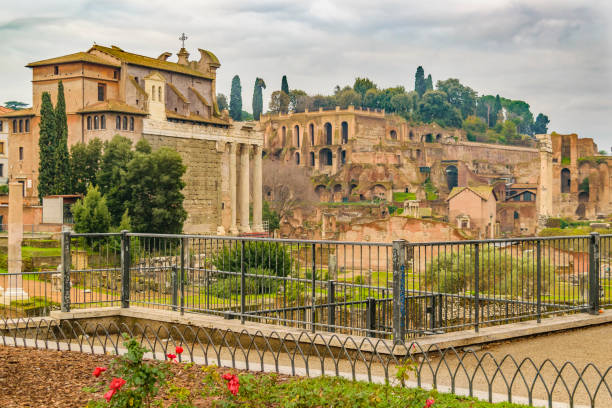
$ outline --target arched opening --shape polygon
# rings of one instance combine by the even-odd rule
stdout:
[[[414,134],[412,130],[409,132],[409,138],[411,141],[414,140]]]
[[[371,199],[374,200],[386,200],[386,189],[383,185],[379,184],[375,184],[370,190]]]
[[[333,162],[333,158],[332,151],[326,148],[321,150],[319,154],[320,166],[331,166]]]
[[[162,102],[163,101],[162,98],[162,90],[161,86],[159,87],[158,88],[158,101]]]
[[[94,116],[94,130],[98,130],[99,128],[99,118],[98,116]]]
[[[342,150],[341,153],[341,163],[343,166],[346,162],[346,150]]]
[[[441,134],[437,134],[436,137],[436,142],[439,142],[441,139]]]
[[[342,138],[341,143],[343,144],[347,144],[348,142],[348,123],[345,121],[343,121],[341,125],[342,129]]]
[[[433,135],[431,134],[426,134],[424,137],[425,142],[428,143],[433,143]]]
[[[324,127],[325,129],[325,135],[326,143],[327,145],[331,145],[333,144],[332,129],[332,125],[328,122],[326,122]]]
[[[106,122],[105,115],[101,115],[100,120],[100,128],[102,129],[106,129]],[[26,123],[27,125],[27,122]]]
[[[295,125],[294,127],[294,131],[296,140],[296,143],[295,143],[298,148],[300,147],[300,130],[299,125]]]
[[[286,128],[284,125],[281,129],[281,143],[283,147],[286,145]]]
[[[121,129],[121,116],[117,116],[116,119],[116,129],[119,130]]]
[[[422,150],[418,149],[416,151],[416,158],[419,159],[421,158],[421,151]]]
[[[579,219],[584,219],[586,214],[586,207],[585,203],[580,203],[577,207],[576,211],[576,215],[577,215]]]
[[[155,86],[152,86],[151,97],[152,97],[152,101],[155,101],[156,99],[156,97]]]
[[[341,184],[338,184],[334,185],[333,189],[334,193],[340,193],[342,192],[342,188]]]
[[[300,154],[301,153],[297,152],[295,154],[295,161],[297,165],[300,165]]]
[[[579,193],[578,197],[579,203],[587,203],[589,200],[589,192],[585,191],[583,191]]]
[[[319,198],[320,201],[328,201],[329,199],[329,194],[324,185],[319,185],[315,188],[315,192]]]
[[[568,193],[570,192],[571,182],[571,173],[569,169],[565,168],[561,170],[561,192],[564,193]]]
[[[454,188],[458,186],[458,171],[456,166],[452,165],[451,165],[446,168],[446,179],[449,192],[450,191]]]
[[[397,134],[396,130],[391,130],[390,133],[390,138],[393,140],[397,140]]]
[[[313,146],[315,145],[315,137],[314,124],[311,123],[309,126],[310,143],[312,147]]]
[[[127,130],[128,126],[128,123],[127,116],[123,116],[123,119],[122,124],[123,130]]]
[[[315,166],[315,154],[314,152],[310,152],[310,166]]]

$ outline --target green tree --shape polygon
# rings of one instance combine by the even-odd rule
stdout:
[[[517,131],[517,126],[512,120],[508,120],[503,123],[502,128],[501,134],[506,143],[514,145],[520,144],[521,140],[521,137]]]
[[[133,159],[128,163],[125,184],[131,188],[131,194],[125,202],[125,206],[130,214],[131,222],[134,231],[139,232],[180,234],[187,214],[183,207],[184,196],[181,191],[186,186],[182,178],[186,169],[182,162],[180,154],[169,148],[164,147],[147,154],[139,152],[135,153]]]
[[[450,78],[449,79],[437,82],[437,89],[446,93],[448,102],[454,107],[460,111],[463,119],[467,118],[470,115],[474,114],[476,106],[476,102],[477,96],[476,92],[469,87],[462,85],[458,79]]]
[[[502,110],[501,98],[500,98],[499,94],[497,94],[493,105],[493,109],[491,113],[492,115],[492,119],[493,119],[489,125],[491,127],[495,126],[500,117]]]
[[[289,95],[289,88],[287,79],[286,75],[283,75],[281,82],[281,91],[288,95]]]
[[[336,99],[337,105],[344,109],[345,109],[349,106],[361,106],[361,95],[349,87],[345,88],[336,94]]]
[[[264,201],[262,211],[262,219],[268,222],[268,229],[270,233],[280,228],[280,215],[270,207],[269,201]]]
[[[18,101],[8,101],[3,105],[7,108],[15,110],[21,110],[27,107],[29,105],[25,103]]]
[[[263,103],[262,88],[265,89],[266,87],[264,80],[258,77],[255,81],[254,88],[252,105],[253,113],[253,119],[258,121],[263,110]]]
[[[363,78],[357,77],[353,85],[353,90],[360,94],[361,95],[362,103],[365,99],[365,95],[368,90],[373,89],[377,89],[377,85],[372,81],[368,78]]]
[[[414,107],[413,103],[413,99],[409,93],[399,93],[391,97],[390,105],[393,109],[393,111],[399,114],[404,116],[412,111]]]
[[[424,71],[422,67],[423,66],[419,66],[416,71],[415,76],[415,90],[418,94],[421,98],[427,90],[427,84],[424,75]]]
[[[289,105],[290,101],[289,92],[289,88],[286,75],[283,75],[281,83],[281,92],[283,95],[278,99],[280,104],[280,112],[283,113],[288,113]]]
[[[54,190],[55,170],[56,172],[55,159],[56,155],[54,142],[56,129],[55,114],[49,92],[43,92],[42,96],[39,141],[39,170],[38,195],[41,202],[43,197],[52,194]]]
[[[217,104],[220,111],[227,110],[229,109],[227,98],[224,94],[220,93],[218,93],[217,96]]]
[[[313,98],[308,95],[305,91],[297,89],[291,89],[289,96],[290,101],[289,106],[289,110],[293,112],[302,112],[306,109],[310,109],[310,110],[314,109],[313,104]]]
[[[607,155],[607,151],[605,150],[599,150],[598,153],[600,155],[605,156]]]
[[[433,90],[433,82],[431,74],[429,74],[426,79],[426,91]]]
[[[550,121],[549,120],[548,116],[541,113],[540,112],[536,118],[533,128],[534,135],[535,134],[546,134],[548,131],[548,125]]]
[[[101,159],[97,182],[101,192],[105,196],[110,213],[113,225],[118,225],[125,210],[124,205],[131,197],[131,186],[126,182],[128,163],[132,160],[134,153],[131,148],[132,144],[130,140],[119,135],[115,135],[112,140],[104,143],[104,152]]]
[[[111,217],[106,204],[106,200],[102,195],[97,187],[89,186],[86,196],[82,200],[78,200],[72,207],[75,225],[75,231],[78,233],[104,233],[109,231],[111,223]]]
[[[70,174],[71,168],[68,147],[68,131],[66,111],[66,107],[63,84],[61,79],[58,84],[58,94],[55,112],[55,152],[54,194],[66,194],[71,193],[71,178]]]
[[[270,101],[269,107],[269,111],[273,113],[283,113],[284,106],[289,106],[290,100],[290,96],[281,91],[274,91],[271,96]]]
[[[80,142],[72,146],[70,150],[71,180],[72,192],[79,194],[86,194],[89,186],[94,186],[98,184],[96,178],[99,170],[103,144],[100,139],[95,138],[87,144]]]
[[[235,121],[240,121],[242,113],[242,95],[240,79],[238,75],[235,75],[232,80],[230,98],[230,102],[229,109],[230,117]]]
[[[429,91],[424,94],[418,105],[419,116],[424,122],[428,123],[435,122],[444,127],[459,127],[462,125],[460,112],[448,103],[446,93],[442,91],[437,90],[435,91]]]
[[[253,115],[252,114],[248,112],[243,110],[241,113],[241,121],[253,121],[254,119]]]
[[[482,142],[486,140],[486,136],[487,126],[485,122],[479,117],[475,116],[468,116],[462,123],[462,127],[466,132],[468,141],[477,141]]]

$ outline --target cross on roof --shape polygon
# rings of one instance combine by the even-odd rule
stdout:
[[[179,37],[179,40],[183,41],[182,42],[182,48],[184,48],[185,42],[186,38],[187,39],[189,38],[184,34],[186,33],[181,33],[183,34]]]

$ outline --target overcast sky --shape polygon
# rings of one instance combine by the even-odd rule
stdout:
[[[154,57],[165,51],[176,53],[180,47],[179,35],[184,31],[188,37],[186,47],[194,59],[198,57],[197,48],[212,50],[223,64],[218,72],[217,90],[228,95],[232,76],[240,74],[243,90],[243,106],[250,112],[254,79],[261,76],[268,86],[264,94],[265,109],[272,91],[280,88],[281,76],[287,74],[290,88],[299,88],[311,93],[331,93],[335,85],[351,84],[356,76],[367,76],[381,87],[401,85],[413,90],[415,69],[420,64],[435,80],[457,78],[481,94],[496,94],[513,99],[522,99],[530,104],[534,115],[543,112],[552,120],[548,130],[595,138],[600,148],[610,151],[612,141],[612,0],[464,0],[404,1],[370,0],[290,1],[264,0],[182,1],[139,0],[89,1],[65,0],[37,1],[3,3],[0,14],[0,102],[19,100],[31,103],[31,71],[23,66],[29,62],[86,50],[95,42],[104,45],[117,45],[125,50]]]

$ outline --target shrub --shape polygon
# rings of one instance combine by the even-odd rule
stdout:
[[[264,241],[246,241],[244,244],[244,259],[242,259],[247,270],[262,269],[272,271],[274,275],[284,277],[291,273],[292,262],[289,248],[281,243]],[[218,270],[234,272],[241,272],[241,242],[233,243],[225,247],[213,258],[213,264]]]
[[[249,275],[257,275],[257,277],[249,276],[245,278],[245,295],[254,295],[276,293],[280,284],[280,279],[269,278],[275,275],[274,271],[258,268],[253,268],[246,273]],[[233,276],[221,279],[211,285],[210,290],[213,295],[223,298],[228,298],[240,295],[241,291],[241,276]]]

